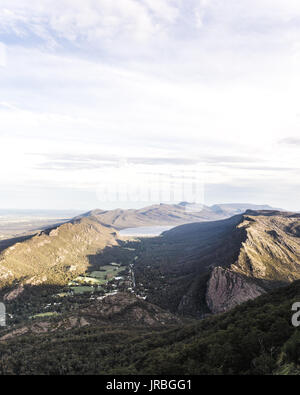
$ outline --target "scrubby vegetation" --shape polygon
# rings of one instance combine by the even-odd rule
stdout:
[[[104,325],[32,336],[22,336],[0,344],[0,373],[23,374],[37,373],[42,374],[193,374],[300,374],[300,331],[291,325],[291,307],[294,302],[300,300],[300,281],[289,286],[279,289],[257,299],[246,303],[227,313],[190,324],[183,324],[167,329],[142,328],[133,324],[123,330],[119,324],[115,326],[112,318]]]

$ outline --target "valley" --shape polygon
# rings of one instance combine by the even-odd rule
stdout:
[[[300,214],[283,211],[269,210],[249,210],[229,218],[215,221],[196,222],[173,227],[154,237],[124,236],[111,225],[105,224],[94,214],[77,217],[61,225],[55,226],[12,244],[0,253],[0,299],[5,302],[7,313],[7,327],[0,329],[0,349],[6,362],[1,368],[5,372],[8,365],[14,373],[16,368],[2,347],[10,347],[21,371],[26,371],[28,364],[19,361],[19,342],[26,346],[34,356],[33,372],[40,363],[39,352],[46,352],[48,339],[55,344],[54,351],[47,359],[45,374],[55,370],[55,359],[61,352],[59,339],[63,339],[64,347],[75,342],[78,353],[81,348],[79,342],[86,342],[89,337],[92,345],[101,338],[101,344],[95,348],[104,362],[100,363],[98,357],[90,350],[89,364],[84,356],[76,356],[80,364],[79,372],[95,372],[97,362],[101,368],[98,373],[120,373],[157,372],[156,368],[149,359],[147,366],[125,357],[130,341],[142,344],[141,358],[155,358],[155,349],[160,350],[171,358],[170,349],[180,349],[183,358],[196,328],[222,327],[222,314],[228,314],[230,323],[236,309],[260,308],[260,302],[270,294],[282,294],[284,289],[292,289],[298,292],[298,288],[285,288],[300,279]],[[191,365],[187,362],[181,369],[176,364],[169,370],[167,361],[157,362],[162,372],[184,371],[189,372],[197,370],[203,373],[212,371],[212,365],[197,365],[196,359]],[[120,346],[123,362],[117,358],[119,370],[112,370],[114,365],[107,353],[115,349],[108,337],[123,339]],[[75,372],[69,359],[67,373]],[[257,350],[257,359],[262,354]],[[171,343],[165,342],[169,336]]]
[[[76,298],[93,300],[121,292],[128,292],[173,313],[197,319],[228,310],[241,303],[265,293],[272,289],[289,283],[300,278],[300,244],[296,229],[299,222],[299,214],[273,211],[249,211],[245,214],[237,215],[225,220],[193,223],[175,227],[155,237],[122,236],[112,227],[99,223],[99,218],[93,215],[83,217],[34,236],[30,239],[10,247],[1,254],[0,265],[0,292],[4,301],[12,303],[13,309],[19,299],[25,300],[34,296],[38,299],[41,289],[46,298],[59,298],[58,302],[52,304],[47,300],[48,309],[68,303]],[[35,315],[31,310],[27,316]]]

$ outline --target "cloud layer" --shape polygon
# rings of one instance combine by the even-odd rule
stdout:
[[[115,0],[33,0],[26,2],[19,0],[2,0],[0,14],[0,130],[2,153],[0,158],[1,172],[0,179],[4,206],[45,207],[89,209],[99,204],[96,187],[110,168],[119,183],[114,170],[117,164],[125,160],[137,169],[158,172],[165,167],[171,172],[201,164],[202,177],[207,186],[207,202],[234,201],[245,195],[244,200],[298,209],[299,173],[299,140],[300,114],[298,97],[300,89],[300,2],[292,0],[227,0]],[[241,189],[244,193],[236,196],[234,191]]]

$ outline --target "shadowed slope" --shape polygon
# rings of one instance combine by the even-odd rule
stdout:
[[[299,214],[274,211],[250,211],[245,214],[233,217],[227,220],[183,225],[164,233],[161,237],[143,242],[144,251],[137,267],[137,281],[145,284],[150,289],[149,294],[150,300],[165,308],[169,305],[171,310],[200,317],[210,312],[218,312],[227,310],[242,302],[255,297],[271,289],[291,282],[300,278],[300,242],[299,233],[300,221]],[[154,287],[149,280],[155,278],[157,279]]]

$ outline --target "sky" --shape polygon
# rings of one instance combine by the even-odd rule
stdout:
[[[267,204],[292,210],[300,210],[300,132],[300,2],[295,0],[31,0],[0,0],[0,207],[30,209],[73,209],[86,210],[95,208],[138,207],[159,201],[170,202],[193,200],[207,204],[237,202]]]

